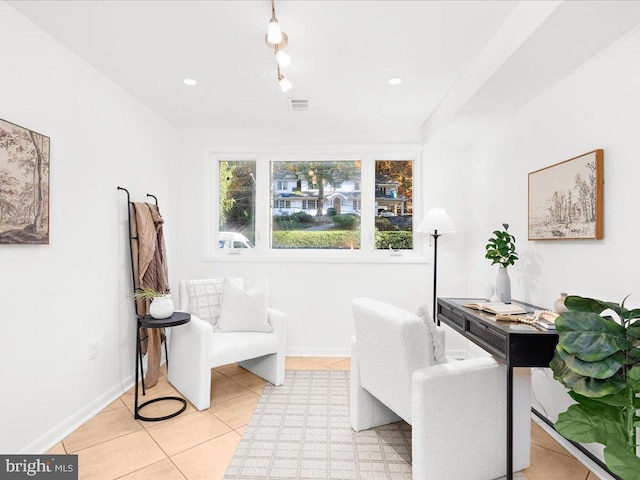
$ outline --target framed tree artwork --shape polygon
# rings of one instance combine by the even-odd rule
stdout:
[[[529,198],[528,207],[528,240],[558,240],[603,239],[603,149],[598,149],[533,172],[529,174],[528,185]]]
[[[49,244],[49,173],[50,139],[43,135],[4,120],[0,120],[0,244]]]

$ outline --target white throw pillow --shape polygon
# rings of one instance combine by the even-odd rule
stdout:
[[[432,342],[433,348],[433,359],[431,359],[431,364],[439,364],[448,363],[445,353],[444,345],[441,342],[436,325],[433,321],[429,312],[429,308],[425,305],[421,305],[416,311],[416,315],[422,319],[426,327],[428,336],[428,340]]]
[[[224,277],[223,278],[209,279],[187,280],[185,282],[189,304],[189,313],[209,323],[215,328],[218,324],[220,313],[220,309],[222,302]],[[245,286],[242,278],[231,278],[230,280],[241,288]]]
[[[272,328],[268,320],[267,305],[268,294],[266,284],[258,285],[254,286],[246,291],[241,287],[226,278],[223,285],[223,297],[218,324],[218,330],[225,332],[251,331],[256,332],[271,332]]]

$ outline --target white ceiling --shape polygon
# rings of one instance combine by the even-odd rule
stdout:
[[[270,13],[270,0],[250,1],[10,1],[11,5],[66,46],[177,127],[203,128],[216,127],[420,127],[513,9],[516,1],[310,1],[276,0],[276,14],[289,39],[287,51],[294,61],[284,72],[295,87],[286,94],[282,94],[277,83],[273,53],[263,44]],[[311,105],[310,112],[289,112],[286,97],[308,97]],[[385,81],[392,76],[404,77],[403,85],[390,87]],[[187,87],[181,82],[184,77],[194,77],[200,83],[195,87]]]

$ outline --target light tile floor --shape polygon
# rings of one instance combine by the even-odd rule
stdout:
[[[138,480],[154,479],[163,480],[211,480],[222,479],[266,382],[235,364],[212,370],[212,401],[210,409],[200,412],[189,404],[185,412],[174,418],[160,422],[146,422],[133,419],[133,389],[123,395],[52,448],[48,453],[75,453],[79,455],[79,476],[81,480],[108,480],[115,479]],[[596,476],[573,457],[533,421],[531,467],[524,471],[530,480],[597,480]],[[350,359],[342,357],[287,357],[286,365],[287,370],[350,370]],[[164,370],[158,385],[149,390],[145,399],[179,394],[167,381]],[[162,402],[145,407],[143,414],[156,417],[176,409],[175,402]]]

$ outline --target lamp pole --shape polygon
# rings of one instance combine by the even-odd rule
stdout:
[[[433,274],[434,272],[433,279],[433,315],[432,319],[437,324],[435,325],[440,326],[440,322],[436,315],[436,299],[437,271],[437,248],[438,238],[442,235],[438,233],[438,229],[435,229],[433,234],[431,234],[434,240],[434,263]]]

